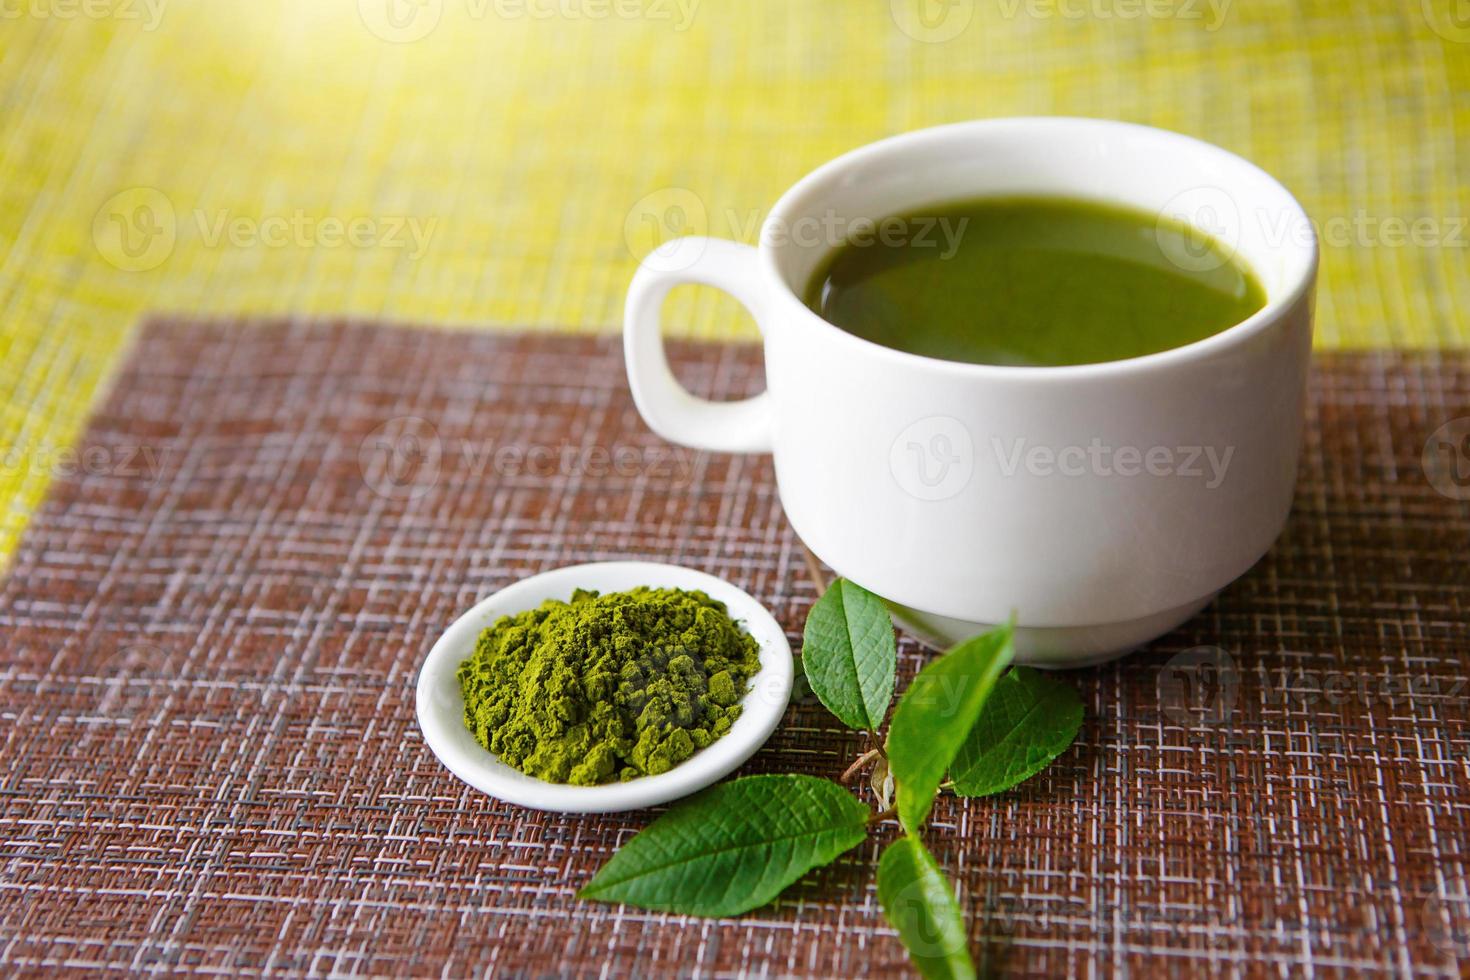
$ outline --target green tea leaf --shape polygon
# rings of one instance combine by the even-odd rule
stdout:
[[[929,664],[918,674],[902,696],[890,722],[887,744],[891,769],[896,780],[898,817],[906,832],[915,833],[928,816],[940,784],[965,739],[974,726],[995,684],[1013,657],[1013,627],[1009,623],[957,645]]]
[[[881,857],[877,876],[878,896],[887,919],[896,928],[914,966],[927,978],[974,978],[976,972],[967,947],[967,936],[963,915],[950,884],[933,858],[916,837],[901,837],[890,844]]]
[[[580,892],[578,897],[701,916],[734,916],[765,904],[811,869],[826,864],[865,839],[870,809],[836,783],[815,777],[789,774],[751,776],[719,784],[662,815],[620,849]]]
[[[813,692],[838,719],[853,729],[875,730],[881,725],[893,695],[896,664],[896,647],[892,622],[881,599],[849,580],[837,578],[810,610],[805,625],[802,661]]]
[[[1039,772],[1071,745],[1081,727],[1084,711],[1081,699],[1074,688],[1029,667],[1015,667],[1002,677],[949,768],[956,793],[965,796],[983,796],[1009,789]]]

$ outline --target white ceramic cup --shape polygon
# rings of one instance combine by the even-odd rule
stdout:
[[[651,253],[633,279],[626,302],[624,354],[635,403],[651,428],[670,441],[705,450],[773,453],[781,500],[797,535],[829,567],[885,598],[901,622],[932,643],[948,644],[1016,615],[1018,662],[1072,667],[1108,659],[1164,634],[1196,613],[1264,554],[1283,528],[1293,497],[1310,351],[1317,240],[1299,204],[1275,179],[1242,158],[1193,138],[1127,123],[1071,118],[1015,118],[962,123],[901,135],[851,152],[810,173],[781,197],[762,226],[759,248],[710,238],[682,238]],[[834,327],[804,305],[801,297],[821,259],[864,224],[967,198],[1051,194],[1129,205],[1204,228],[1252,269],[1266,290],[1266,307],[1238,325],[1183,347],[1120,361],[1061,367],[1011,367],[951,362],[888,349]],[[709,284],[730,293],[750,311],[763,335],[768,391],[743,401],[716,403],[691,395],[672,377],[660,337],[661,306],[670,288],[683,283]],[[1212,260],[1208,252],[1176,249],[1167,257],[1184,267]]]

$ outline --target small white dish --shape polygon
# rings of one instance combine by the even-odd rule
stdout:
[[[585,564],[561,568],[524,579],[482,600],[457,619],[432,647],[419,673],[416,694],[417,721],[431,750],[450,771],[473,787],[499,799],[539,810],[570,813],[615,812],[657,805],[686,796],[724,777],[754,754],[775,729],[787,707],[793,683],[793,664],[790,646],[780,625],[761,604],[742,590],[712,575],[667,564],[626,561]],[[473,652],[481,631],[502,616],[534,608],[549,598],[568,600],[578,587],[604,593],[628,590],[641,585],[703,591],[727,607],[729,615],[759,643],[761,665],[742,704],[742,712],[729,732],[666,773],[592,787],[551,783],[514,770],[476,742],[463,720],[464,703],[455,672]]]

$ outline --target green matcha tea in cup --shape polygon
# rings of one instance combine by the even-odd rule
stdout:
[[[1317,249],[1309,221],[1289,192],[1260,168],[1222,149],[1175,133],[1107,120],[1023,117],[962,123],[902,135],[850,152],[795,183],[768,213],[756,247],[710,238],[678,238],[647,256],[628,290],[624,329],[626,367],[636,404],[650,427],[670,441],[711,451],[771,453],[783,509],[803,542],[831,569],[882,597],[905,625],[941,647],[1016,617],[1017,662],[1068,667],[1109,659],[1167,632],[1194,615],[1265,553],[1285,525],[1293,497],[1310,352]],[[768,390],[745,401],[713,403],[683,390],[669,369],[660,338],[660,312],[667,292],[683,282],[716,286],[742,302],[762,330]]]

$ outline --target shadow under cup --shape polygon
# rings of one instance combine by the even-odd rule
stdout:
[[[708,239],[683,269],[641,268],[630,291],[625,339],[634,396],[650,426],[668,438],[704,449],[773,452],[781,499],[796,532],[819,559],[887,600],[900,620],[933,644],[948,645],[1016,615],[1018,662],[1073,667],[1111,658],[1163,634],[1197,612],[1263,555],[1286,523],[1295,483],[1309,361],[1316,244],[1308,219],[1292,196],[1264,171],[1221,148],[1162,130],[1102,120],[1038,118],[987,120],[916,132],[864,147],[819,168],[782,196],[762,228],[759,250]],[[1126,360],[1057,367],[1012,367],[937,360],[873,344],[821,320],[802,301],[810,277],[854,225],[982,197],[1063,197],[1124,205],[1199,228],[1233,251],[1265,287],[1266,306],[1241,323],[1188,345]],[[725,288],[750,309],[763,332],[768,392],[746,402],[719,406],[695,398],[658,374],[657,305],[677,282],[702,282]],[[1185,270],[1220,253],[1182,248],[1168,259]]]

